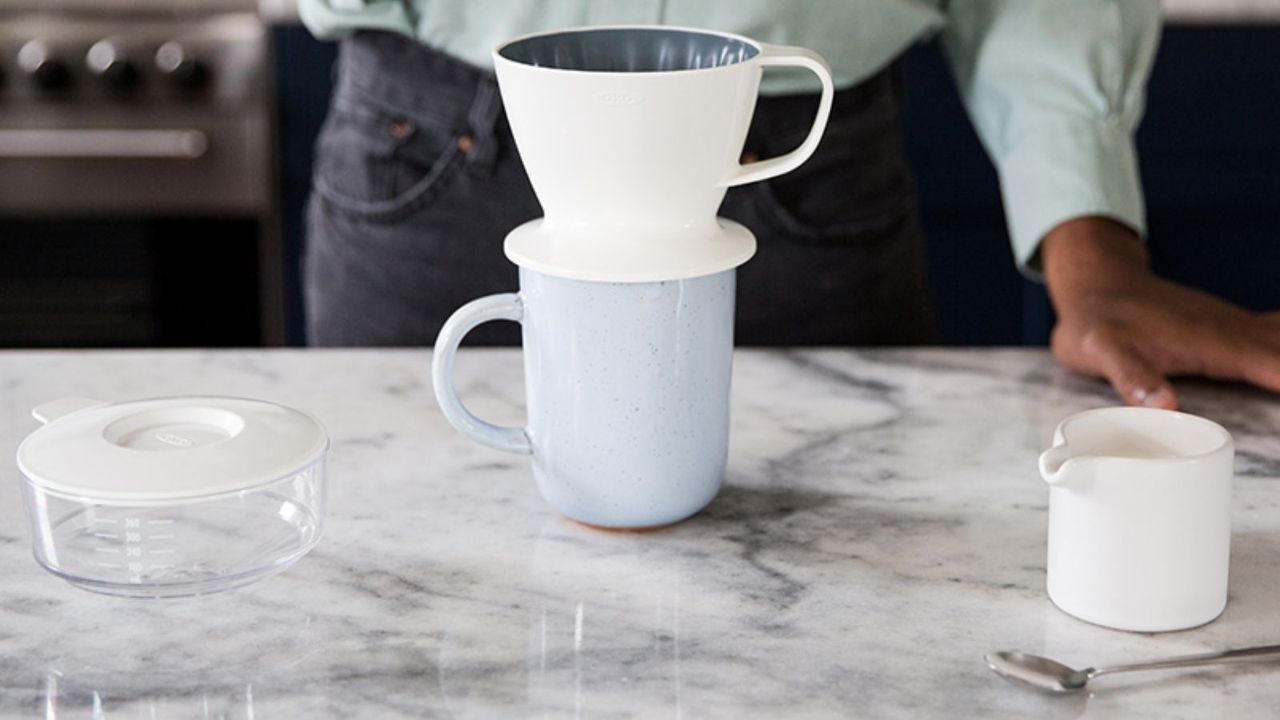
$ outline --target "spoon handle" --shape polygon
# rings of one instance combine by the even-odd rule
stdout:
[[[1212,665],[1244,661],[1260,661],[1280,658],[1280,645],[1268,645],[1186,656],[1154,661],[1089,669],[1086,673],[1090,679],[1099,675],[1112,673]]]

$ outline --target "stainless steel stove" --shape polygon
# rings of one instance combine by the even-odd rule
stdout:
[[[268,35],[251,1],[162,2],[157,0],[63,0],[56,2],[0,0],[0,345],[151,345],[275,343],[282,337],[280,251],[274,171],[273,112]],[[230,318],[226,313],[252,305],[254,317]]]

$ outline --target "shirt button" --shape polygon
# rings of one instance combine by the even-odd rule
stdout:
[[[457,138],[457,148],[463,153],[468,153],[474,148],[474,140],[470,134],[463,134]]]

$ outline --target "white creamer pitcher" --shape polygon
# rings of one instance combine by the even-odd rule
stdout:
[[[1159,409],[1118,407],[1092,410],[1073,415],[1058,426],[1053,447],[1040,455],[1039,468],[1050,486],[1047,585],[1051,600],[1067,613],[1096,624],[1129,631],[1168,631],[1198,626],[1217,618],[1227,603],[1233,468],[1233,440],[1219,424],[1193,415]]]

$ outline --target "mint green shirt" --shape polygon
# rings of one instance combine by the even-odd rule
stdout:
[[[402,33],[478,66],[490,67],[490,50],[506,38],[557,27],[609,24],[665,24],[736,32],[762,41],[809,47],[828,59],[839,87],[848,87],[880,70],[913,43],[938,32],[974,126],[997,169],[1015,257],[1025,269],[1037,266],[1040,239],[1059,222],[1086,215],[1107,215],[1145,234],[1145,213],[1132,137],[1143,110],[1144,87],[1159,36],[1159,0],[299,0],[300,17],[318,37],[337,37],[358,28],[378,28]],[[761,92],[776,94],[810,89],[802,75],[766,73]]]

